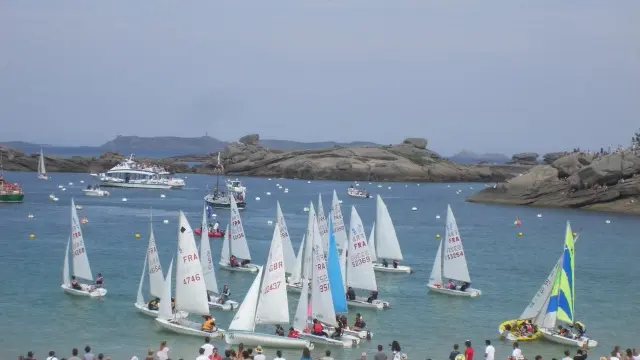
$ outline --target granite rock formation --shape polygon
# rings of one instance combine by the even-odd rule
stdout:
[[[538,159],[539,155],[538,153],[528,152],[523,152],[525,153],[520,153],[512,155],[512,160],[508,163],[512,164],[531,165],[537,165],[538,163]]]
[[[549,164],[535,166],[525,173],[504,183],[483,190],[466,199],[471,202],[558,207],[582,208],[598,210],[640,213],[640,152],[626,150],[607,155],[578,153],[568,153],[554,160]],[[549,156],[547,163],[555,156]]]

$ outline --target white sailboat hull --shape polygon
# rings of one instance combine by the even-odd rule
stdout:
[[[308,340],[311,345],[316,346],[330,346],[335,347],[350,348],[357,347],[361,341],[359,337],[344,334],[340,339],[333,339],[328,337],[320,336],[315,335],[301,332],[299,336],[304,339]]]
[[[49,176],[43,174],[39,174],[38,177],[39,180],[48,180],[49,178]]]
[[[367,299],[362,297],[356,297],[356,300],[347,300],[348,306],[353,307],[373,309],[380,310],[387,309],[391,308],[391,304],[389,302],[377,299],[372,301],[371,303],[367,302]]]
[[[254,273],[258,271],[259,267],[256,265],[251,263],[246,265],[247,266],[242,266],[234,267],[227,263],[220,262],[219,265],[221,269],[224,269],[229,271],[246,272],[250,272]]]
[[[134,303],[134,305],[138,312],[140,313],[154,318],[158,316],[158,311],[156,310],[150,310],[147,303],[140,303],[136,302],[138,303]],[[189,314],[183,311],[179,311],[174,314],[177,318],[186,318]]]
[[[223,310],[227,311],[231,311],[239,308],[240,304],[235,301],[231,300],[226,301],[224,304],[219,303],[212,298],[212,301],[208,302],[209,308]]]
[[[237,345],[242,343],[246,346],[259,346],[280,349],[280,348],[295,349],[303,349],[306,347],[313,349],[313,345],[310,341],[303,339],[259,333],[244,331],[229,330],[224,334],[225,342],[230,345]]]
[[[598,346],[598,341],[584,337],[580,339],[573,339],[565,337],[559,334],[554,330],[543,328],[538,328],[544,339],[549,341],[564,345],[576,347],[583,347],[586,342],[588,348],[592,348]]]
[[[73,288],[69,285],[62,284],[61,287],[65,293],[76,296],[82,296],[96,298],[103,297],[107,294],[107,290],[104,288],[98,288],[92,291],[89,291],[90,285],[81,284],[82,290],[78,290]]]
[[[166,319],[156,318],[156,323],[161,329],[180,334],[184,335],[201,337],[208,337],[213,338],[218,337],[222,337],[224,333],[224,330],[219,328],[215,331],[210,332],[201,330],[201,324],[184,319]]]
[[[412,273],[412,268],[408,266],[398,265],[396,269],[392,266],[393,265],[385,267],[384,265],[380,263],[373,263],[374,271],[392,273]]]
[[[428,289],[431,291],[448,295],[452,296],[469,297],[473,298],[481,295],[481,291],[477,289],[472,288],[468,288],[464,291],[449,289],[438,286],[431,284],[427,284]]]
[[[357,337],[361,339],[369,339],[373,338],[373,333],[372,333],[367,330],[351,330],[343,329],[343,334],[352,336]],[[333,327],[327,327],[325,328],[329,330],[329,334],[335,332],[335,328]]]

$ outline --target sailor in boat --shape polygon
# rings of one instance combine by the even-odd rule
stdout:
[[[278,336],[284,336],[285,334],[284,327],[283,329],[281,325],[276,325],[275,335],[276,334]]]
[[[299,338],[299,331],[294,329],[293,327],[290,327],[287,337],[292,338]]]
[[[470,284],[471,283],[465,282],[464,281],[460,287],[460,291],[466,291],[467,288],[469,288]]]
[[[343,324],[341,321],[338,321],[337,324],[338,325],[333,333],[330,337],[333,339],[340,339],[342,336],[344,331]]]
[[[347,300],[351,300],[352,301],[356,300],[356,295],[354,289],[352,287],[348,287],[348,289],[346,295]]]
[[[83,289],[81,285],[77,281],[75,276],[72,276],[71,279],[71,286],[73,289],[82,291]]]
[[[174,297],[171,297],[171,304],[172,312],[175,313],[175,309],[176,311],[175,306],[176,306],[175,299]]]
[[[231,267],[239,267],[239,264],[235,255],[231,255],[230,258],[229,262]]]
[[[454,280],[449,279],[447,284],[446,287],[448,289],[452,290],[456,290],[456,284],[452,281]]]
[[[357,331],[358,330],[362,330],[366,327],[366,323],[364,322],[362,317],[360,313],[356,313],[356,316],[354,322],[353,329]]]
[[[369,303],[372,303],[373,301],[378,299],[378,292],[376,291],[371,291],[370,295],[367,299],[368,304]]]
[[[320,336],[328,337],[327,333],[325,332],[322,323],[315,318],[313,320],[312,333],[313,335]]]
[[[586,333],[586,328],[584,324],[578,321],[576,321],[575,323],[574,321],[573,327],[576,331],[579,338],[583,337]]]
[[[159,307],[160,298],[156,297],[156,298],[151,300],[147,305],[149,310],[156,311],[160,308]]]
[[[212,316],[208,315],[204,315],[203,318],[204,320],[202,325],[201,328],[202,331],[212,332],[216,330],[215,324],[215,320]]]
[[[212,230],[214,231],[212,232],[219,232],[219,226],[220,228],[218,221],[216,221],[213,226]]]
[[[396,269],[398,268],[399,262],[399,261],[394,259],[393,262],[393,268]]]

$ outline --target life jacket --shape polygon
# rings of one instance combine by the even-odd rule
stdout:
[[[323,328],[321,324],[319,322],[313,325],[313,330],[315,333],[319,333],[323,332]]]
[[[299,336],[299,331],[295,330],[293,330],[289,332],[288,337],[291,338],[298,338]]]

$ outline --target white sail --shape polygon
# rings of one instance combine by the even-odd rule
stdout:
[[[277,203],[277,221],[281,234],[284,258],[285,265],[285,269],[287,273],[293,274],[296,264],[296,258],[284,216],[283,214],[278,200]]]
[[[173,259],[172,257],[163,288],[163,292],[161,297],[161,300],[158,306],[158,317],[162,319],[170,319],[172,316],[172,308],[170,298],[171,300],[172,281],[173,263]]]
[[[256,310],[260,293],[260,287],[263,269],[260,265],[258,272],[252,284],[231,323],[229,327],[230,330],[245,331],[249,331],[251,332],[255,330],[255,320]]]
[[[340,268],[342,280],[343,285],[345,294],[346,294],[347,288],[347,267],[349,248],[349,243],[347,238],[346,240],[342,246],[343,251],[339,255]]]
[[[374,271],[367,244],[365,231],[360,217],[354,205],[352,206],[350,218],[350,238],[348,250],[348,257],[346,273],[346,278],[348,286],[355,288],[373,291],[377,291],[377,285]]]
[[[429,284],[436,285],[434,284],[442,285],[442,254],[441,250],[443,245],[441,240],[439,244],[437,252],[434,261],[431,273],[429,280]]]
[[[293,323],[293,327],[301,331],[307,327],[308,318],[309,296],[309,283],[307,279],[302,279],[302,288],[295,315]]]
[[[68,241],[66,248],[64,261],[63,270],[63,282],[61,282],[65,285],[70,286],[70,280],[69,259],[69,255],[71,238],[69,238]]]
[[[204,280],[202,265],[199,259],[198,252],[192,228],[189,224],[183,212],[180,210],[178,226],[178,252],[176,272],[176,309],[200,315],[209,315],[209,310],[206,287]]]
[[[262,291],[259,300],[256,312],[256,324],[289,324],[288,295],[287,297],[285,266],[281,234],[278,223],[276,223],[267,262],[265,269],[262,285]]]
[[[214,267],[213,259],[211,250],[210,241],[208,237],[206,208],[205,204],[202,217],[202,229],[200,243],[200,258],[203,268],[203,274],[207,290],[217,294],[219,293]]]
[[[294,268],[291,273],[291,281],[294,283],[299,282],[302,278],[302,273],[304,253],[305,243],[306,234],[303,234],[303,236],[301,244],[297,254]]]
[[[312,317],[331,325],[336,325],[335,316],[330,284],[328,275],[325,249],[322,243],[322,238],[319,232],[317,221],[313,221],[313,236],[311,237],[313,246],[313,260],[311,302],[312,304]]]
[[[143,268],[140,279],[138,289],[136,303],[144,303],[144,298],[142,292],[144,281],[146,274],[147,267],[148,253],[145,254],[145,259],[143,264]],[[164,290],[164,278],[163,280],[163,292]]]
[[[372,226],[372,231],[371,229],[370,235],[367,242],[369,249],[371,260],[372,262],[376,262],[377,260],[375,244],[375,221]]]
[[[229,195],[231,204],[230,211],[230,231],[231,229],[229,248],[230,246],[230,254],[235,256],[240,259],[252,260],[251,258],[245,233],[243,227],[242,222],[236,201],[232,195]]]
[[[325,250],[326,251],[328,247],[328,226],[327,219],[325,216],[323,206],[321,193],[318,196],[317,220],[319,232],[322,238],[322,242]]]
[[[345,227],[344,219],[342,213],[340,203],[336,191],[333,191],[332,206],[333,226],[334,234],[336,241],[336,246],[340,249],[344,243],[348,241],[347,230]]]
[[[308,222],[307,227],[306,242],[303,253],[304,255],[302,265],[302,277],[307,279],[311,279],[312,274],[313,258],[313,249],[314,227],[317,228],[317,222],[316,215],[313,203],[310,203],[308,215]]]
[[[377,258],[391,259],[398,260],[403,260],[403,258],[399,243],[393,223],[387,208],[380,195],[377,195],[375,230],[375,246]]]
[[[443,245],[442,259],[443,263],[442,275],[444,278],[466,282],[471,282],[468,270],[465,253],[462,245],[462,241],[454,215],[450,206],[448,204],[446,224],[446,236]]]
[[[93,281],[93,278],[83,237],[74,201],[72,197],[71,202],[71,228],[72,250],[73,275],[75,276],[89,281]]]
[[[230,259],[230,250],[229,246],[230,240],[230,235],[229,226],[227,223],[227,225],[223,241],[223,244],[221,252],[221,263],[229,263]]]
[[[46,175],[45,163],[44,162],[44,157],[42,149],[41,150],[39,160],[39,164],[38,169],[39,175]]]
[[[150,236],[148,245],[147,254],[149,282],[149,291],[152,296],[157,297],[161,297],[163,291],[164,285],[164,277],[156,246],[154,234],[152,226],[150,224]]]

